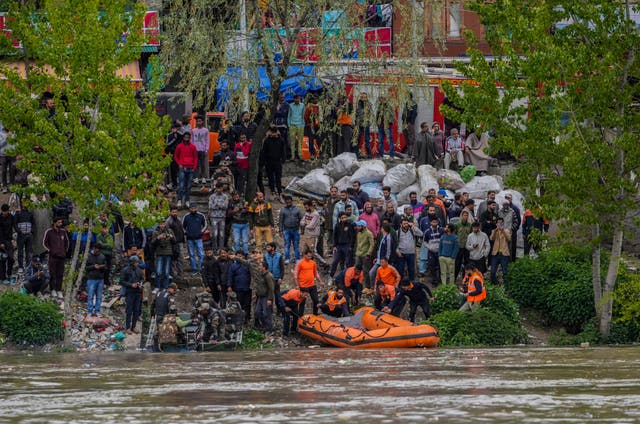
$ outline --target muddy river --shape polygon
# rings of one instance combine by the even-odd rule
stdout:
[[[640,348],[550,349],[545,348],[440,350],[356,350],[318,349],[178,354],[152,354],[120,353],[93,355],[68,354],[0,355],[0,422],[42,423],[85,422],[117,423],[176,422],[200,423],[209,422],[250,422],[325,423],[348,422],[531,423],[640,422]]]

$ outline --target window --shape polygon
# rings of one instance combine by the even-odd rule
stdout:
[[[432,0],[425,2],[425,32],[429,38],[435,39],[454,38],[458,38],[462,37],[463,22],[462,18],[463,14],[463,7],[461,1],[454,1]]]

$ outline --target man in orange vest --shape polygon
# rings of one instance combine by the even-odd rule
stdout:
[[[317,279],[321,286],[325,286],[320,277],[317,269],[317,265],[313,258],[313,252],[309,250],[304,251],[304,256],[297,264],[294,273],[294,280],[296,284],[300,289],[308,292],[313,304],[313,313],[317,315],[318,313],[318,307],[319,301],[317,287],[315,283]]]
[[[342,317],[349,316],[350,314],[347,300],[342,289],[337,289],[335,290],[329,290],[322,300],[322,304],[320,306],[321,311],[325,314],[334,317]]]
[[[279,308],[283,316],[283,336],[288,336],[292,332],[297,332],[297,324],[298,318],[304,314],[304,307],[307,296],[308,297],[309,293],[296,288],[282,291],[277,299]]]
[[[465,300],[464,304],[460,307],[459,311],[473,311],[479,308],[482,301],[486,299],[487,295],[483,276],[474,265],[471,264],[466,266],[466,272],[462,287],[461,289]]]

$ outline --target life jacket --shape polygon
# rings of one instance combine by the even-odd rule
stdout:
[[[283,300],[288,301],[294,301],[298,304],[302,303],[303,299],[300,290],[296,289],[290,289],[290,290],[283,294],[282,296]]]
[[[380,286],[379,292],[380,296],[385,300],[389,300],[390,301],[394,299],[395,297],[396,291],[395,286],[384,284],[381,288]]]
[[[482,290],[480,294],[474,296],[468,295],[466,300],[469,302],[480,302],[486,299],[487,296],[486,289],[483,282],[483,275],[479,272],[473,272],[470,278],[466,275],[463,281],[463,283],[467,293],[475,290],[475,286],[474,282],[476,281],[480,283]]]
[[[163,344],[177,344],[178,342],[177,338],[178,332],[178,328],[176,322],[176,315],[172,314],[169,314],[164,316],[162,323],[158,326],[158,343],[162,345]]]
[[[346,303],[346,299],[344,296],[340,299],[338,299],[336,291],[332,290],[327,293],[328,297],[326,303],[331,311],[334,311],[336,307]]]

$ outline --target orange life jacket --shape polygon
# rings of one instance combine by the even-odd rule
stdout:
[[[296,289],[290,289],[290,290],[283,294],[282,297],[285,301],[294,301],[298,304],[302,303],[303,299],[300,290]]]
[[[334,311],[336,306],[342,305],[342,304],[346,303],[346,299],[344,296],[340,299],[337,298],[337,294],[336,291],[332,290],[327,293],[328,297],[326,303],[331,311]]]
[[[483,282],[483,277],[481,273],[477,271],[472,273],[470,278],[466,276],[462,283],[466,285],[466,293],[471,293],[469,292],[475,291],[475,282],[478,282],[480,285],[482,290],[480,294],[474,296],[470,295],[467,296],[467,302],[480,302],[487,298],[486,288]]]
[[[396,291],[395,286],[385,284],[379,288],[379,292],[380,296],[384,299],[393,300],[395,297]]]

